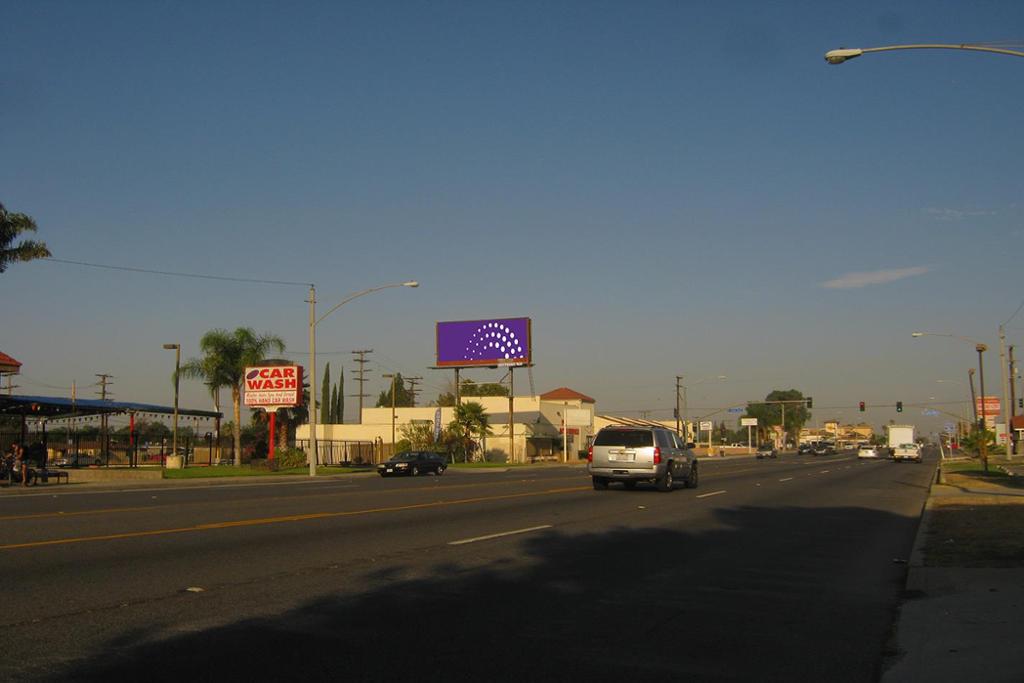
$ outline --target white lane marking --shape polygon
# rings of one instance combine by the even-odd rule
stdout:
[[[823,470],[818,473],[828,473],[831,471],[829,470]]]
[[[718,490],[720,491],[711,492],[703,494],[697,495],[696,498],[703,498],[723,494],[727,492],[726,490]]]
[[[792,477],[786,477],[788,478],[783,478],[778,480],[779,482],[783,482],[792,480],[794,478]]]
[[[552,527],[552,525],[541,525],[527,528],[492,534],[476,537],[458,540],[449,542],[448,545],[460,545],[514,535],[527,533],[547,529]]]

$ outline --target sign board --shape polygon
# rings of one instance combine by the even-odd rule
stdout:
[[[441,432],[441,426],[442,412],[439,406],[435,411],[433,423],[434,439],[435,444],[440,440]]]
[[[952,433],[955,431],[955,427],[953,423],[946,422],[944,426],[944,430],[948,433]]]
[[[980,396],[975,398],[977,413],[979,417],[984,413],[987,419],[1001,414],[1000,408],[1001,404],[999,397],[989,395],[982,397]]]
[[[565,410],[565,424],[569,426],[574,426],[578,427],[591,425],[591,411],[586,409],[570,408]]]
[[[699,424],[699,429],[702,431],[713,431],[713,422],[709,421],[701,421]]]
[[[742,413],[746,411],[746,407],[730,407],[732,408],[728,408],[728,412],[731,413]]]
[[[559,427],[559,434],[579,435],[580,431],[578,427],[571,427],[565,428]]]
[[[936,410],[932,409],[926,409],[922,410],[922,415],[932,417],[940,415],[938,414],[940,413]]]
[[[246,367],[244,377],[244,403],[245,407],[266,408],[292,407],[302,403],[302,367],[297,365],[274,365],[266,366]]]
[[[530,365],[532,356],[531,341],[531,318],[502,318],[468,321],[438,322],[436,326],[436,365],[442,367],[490,366],[501,365]]]
[[[741,418],[741,426],[757,426],[759,420],[755,417],[748,418]]]

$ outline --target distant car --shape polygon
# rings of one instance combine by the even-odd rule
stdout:
[[[77,467],[98,466],[102,465],[102,460],[99,456],[82,453],[74,453],[70,454],[64,454],[59,456],[52,461],[52,465],[62,468],[72,467],[73,468]]]
[[[858,448],[857,455],[858,459],[877,459],[881,456],[878,448],[871,445],[862,445]]]
[[[896,446],[893,450],[892,457],[895,462],[908,461],[920,463],[922,460],[921,446],[915,443],[904,443]]]
[[[767,458],[777,458],[778,453],[773,443],[767,442],[758,447],[756,456],[758,459]]]
[[[829,442],[819,442],[814,446],[813,451],[813,455],[830,455],[836,453],[835,447]]]
[[[804,443],[799,445],[798,450],[797,449],[798,454],[808,454],[813,452],[814,447],[814,443]]]
[[[426,473],[431,472],[438,476],[443,474],[447,467],[444,457],[436,453],[425,451],[406,451],[397,454],[377,466],[377,471],[382,477],[394,475],[415,476]]]
[[[672,491],[677,480],[682,480],[687,488],[696,488],[698,484],[698,465],[692,444],[684,442],[674,431],[657,427],[608,426],[600,430],[588,452],[588,469],[595,490],[606,490],[610,482],[622,482],[626,488],[634,488],[638,482],[653,482],[659,491],[667,492]]]

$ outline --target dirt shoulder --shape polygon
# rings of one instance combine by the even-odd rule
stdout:
[[[923,552],[924,567],[998,568],[1024,567],[1024,491],[1024,477],[1010,475],[992,462],[987,474],[977,461],[946,464],[945,484],[936,484],[932,489],[931,512]]]

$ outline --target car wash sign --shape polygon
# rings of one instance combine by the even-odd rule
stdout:
[[[299,405],[302,401],[302,367],[297,365],[276,365],[270,366],[246,367],[244,378],[244,404],[248,407],[289,407]]]

